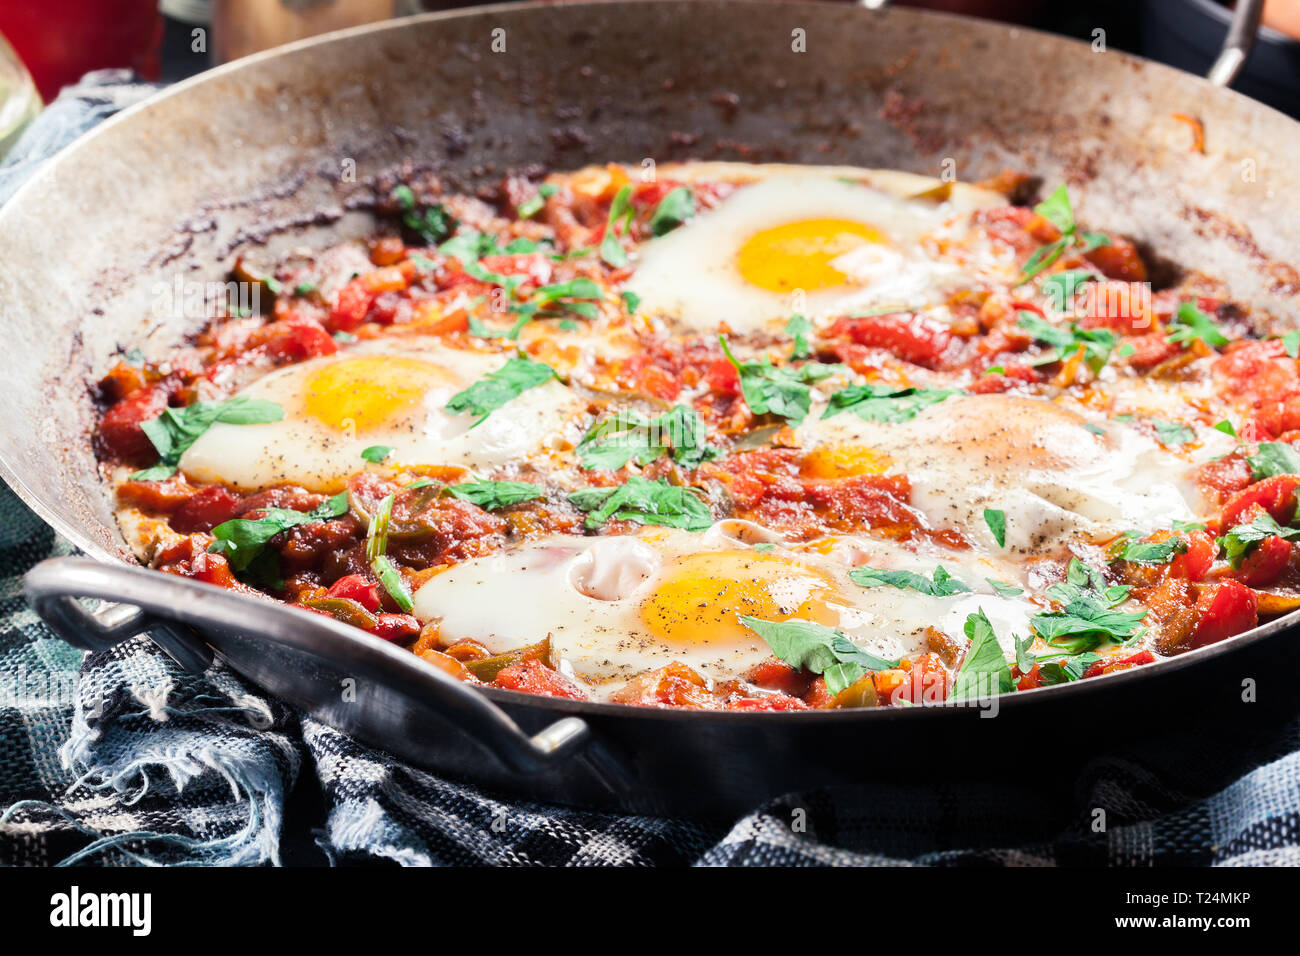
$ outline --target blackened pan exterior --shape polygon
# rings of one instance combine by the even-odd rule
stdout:
[[[538,163],[567,168],[591,162],[724,158],[881,166],[976,180],[1010,167],[1071,185],[1082,219],[1099,228],[1132,235],[1167,261],[1223,277],[1239,298],[1294,320],[1300,277],[1290,265],[1300,247],[1300,126],[1282,115],[1196,78],[1113,52],[1006,26],[904,10],[875,13],[844,5],[669,1],[614,4],[499,7],[364,28],[241,61],[187,83],[111,121],[48,165],[0,213],[0,324],[5,336],[6,414],[0,421],[0,471],[17,492],[57,529],[96,558],[129,561],[90,448],[93,382],[126,347],[157,357],[194,333],[203,317],[172,314],[168,300],[175,281],[222,281],[240,248],[265,245],[267,255],[368,231],[373,197],[398,174],[424,167],[467,189],[494,183],[506,170]],[[595,732],[633,785],[611,792],[566,769],[526,778],[500,771],[457,732],[413,710],[398,723],[410,740],[349,728],[424,765],[544,798],[648,809],[733,809],[782,791],[887,773],[913,775],[1001,765],[1004,753],[1032,735],[1092,727],[1116,714],[1137,728],[1240,707],[1241,681],[1279,693],[1295,677],[1294,640],[1278,625],[1199,654],[1113,678],[1009,701],[992,721],[963,710],[787,715],[696,715],[565,704],[488,692],[529,728],[578,712]],[[252,636],[212,635],[213,644],[235,667],[280,692],[273,652]],[[1177,112],[1204,122],[1206,150],[1197,153]]]

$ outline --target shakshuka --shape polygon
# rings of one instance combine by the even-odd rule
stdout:
[[[96,444],[126,538],[147,566],[324,614],[398,645],[466,682],[554,696],[654,706],[755,711],[930,704],[1092,679],[1227,639],[1299,604],[1300,334],[1232,302],[1217,281],[1194,272],[1154,284],[1134,242],[1077,221],[1066,187],[1040,187],[1014,173],[977,186],[859,168],[690,163],[649,168],[608,165],[538,178],[515,176],[477,195],[454,194],[431,177],[380,186],[378,234],[260,265],[241,257],[230,288],[254,292],[255,308],[234,295],[187,347],[152,356],[132,342],[103,381]]]

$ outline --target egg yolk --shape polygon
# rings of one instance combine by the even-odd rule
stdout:
[[[328,426],[340,429],[353,428],[360,432],[380,425],[419,402],[431,390],[455,383],[441,366],[409,357],[375,355],[350,358],[328,364],[312,374],[305,384],[304,407],[306,412]]]
[[[790,292],[796,289],[812,291],[842,284],[848,277],[830,264],[833,260],[867,243],[884,243],[885,236],[873,227],[850,220],[824,218],[795,221],[758,232],[747,240],[738,254],[737,266],[741,275],[751,284],[773,292]]]
[[[724,644],[754,641],[755,635],[739,621],[740,614],[778,622],[798,618],[831,626],[838,622],[838,613],[826,603],[840,599],[832,581],[817,571],[779,557],[750,552],[704,552],[678,559],[640,608],[642,622],[649,632],[666,642],[676,644]]]
[[[804,477],[819,479],[838,479],[863,475],[879,475],[888,471],[893,462],[889,456],[864,445],[848,443],[825,443],[814,448],[805,458],[800,469]]]

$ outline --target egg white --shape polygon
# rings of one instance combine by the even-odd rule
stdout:
[[[744,579],[737,563],[760,556],[735,533],[736,522],[721,522],[700,535],[650,528],[633,535],[589,538],[563,536],[458,564],[432,577],[414,594],[414,613],[424,622],[437,622],[443,643],[474,639],[496,654],[550,637],[558,668],[603,696],[637,674],[678,660],[714,680],[739,678],[773,653],[761,638],[746,629],[738,640],[703,642],[668,640],[648,628],[641,609],[695,556],[712,553],[720,556]],[[1028,617],[1039,608],[1024,598],[998,596],[985,577],[1015,580],[1006,567],[976,557],[914,553],[866,539],[845,539],[830,550],[813,551],[777,546],[760,554],[763,562],[778,562],[795,576],[812,569],[834,585],[827,605],[835,619],[828,622],[866,651],[891,660],[925,652],[927,626],[959,635],[968,615],[983,609],[1012,654],[1011,635],[1028,633]],[[904,568],[931,576],[938,562],[972,589],[972,593],[939,598],[889,586],[862,588],[847,577],[852,566],[860,562],[883,568]],[[706,607],[694,605],[678,608],[683,620],[702,620],[747,612],[735,603]]]
[[[214,424],[184,453],[179,467],[191,479],[206,482],[220,481],[242,491],[289,483],[324,493],[340,490],[347,478],[370,466],[360,456],[368,446],[390,446],[393,450],[379,467],[386,470],[418,465],[453,465],[484,471],[518,461],[541,462],[556,443],[562,440],[583,410],[583,404],[562,384],[555,380],[527,390],[476,426],[474,414],[447,412],[447,400],[506,363],[506,356],[449,348],[433,341],[390,338],[357,343],[333,355],[275,370],[236,394],[277,403],[285,409],[282,421],[253,425]],[[432,380],[416,401],[397,408],[380,422],[364,427],[326,422],[307,409],[309,384],[318,371],[360,356],[386,357],[397,361],[392,381],[401,386],[406,371],[399,363],[412,359],[433,368]]]
[[[972,210],[1006,203],[998,194],[969,187],[952,190],[944,202],[915,196],[941,183],[919,177],[893,179],[868,171],[833,168],[750,167],[756,180],[741,186],[715,208],[694,217],[678,229],[641,245],[635,272],[625,287],[641,297],[640,310],[648,315],[668,318],[692,329],[711,330],[723,322],[737,332],[757,331],[798,311],[812,320],[890,305],[917,309],[944,304],[952,292],[977,285],[970,262],[935,256],[922,247],[922,238],[933,235],[955,243],[968,235]],[[850,220],[873,228],[884,234],[885,242],[865,244],[833,260],[833,266],[848,276],[846,283],[795,295],[775,292],[750,283],[736,267],[741,247],[755,234],[786,223],[822,218]]]
[[[888,472],[906,474],[912,486],[911,501],[936,527],[956,527],[987,551],[1029,554],[1075,544],[1106,541],[1125,531],[1148,532],[1169,527],[1172,522],[1193,520],[1203,504],[1190,472],[1193,465],[1186,456],[1165,448],[1129,423],[1088,417],[1060,402],[1014,395],[956,395],[927,408],[910,421],[891,423],[866,421],[850,411],[821,419],[824,408],[815,408],[797,431],[809,449],[826,442],[862,445],[888,457]],[[996,542],[984,517],[985,509],[1004,511],[1006,518],[1005,549]]]

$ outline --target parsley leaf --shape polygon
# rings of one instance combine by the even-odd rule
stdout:
[[[448,486],[445,490],[451,496],[468,502],[488,510],[496,510],[539,498],[543,495],[543,489],[539,486],[529,482],[478,480]]]
[[[1266,442],[1259,444],[1256,454],[1247,458],[1252,473],[1252,477],[1256,480],[1283,474],[1300,474],[1300,454],[1291,444],[1283,442]]]
[[[1179,304],[1171,320],[1167,337],[1167,341],[1189,347],[1195,340],[1199,339],[1211,347],[1219,347],[1229,344],[1229,339],[1212,319],[1198,308],[1194,302],[1187,301]]]
[[[1042,280],[1039,287],[1041,292],[1051,300],[1054,309],[1059,312],[1070,311],[1079,288],[1089,282],[1095,280],[1095,275],[1088,269],[1073,269],[1062,271],[1051,275]]]
[[[417,237],[425,246],[435,246],[450,234],[453,223],[445,208],[439,204],[433,204],[422,208],[417,205],[413,191],[407,185],[400,185],[393,190],[393,197],[403,209],[402,222],[403,226]]]
[[[982,511],[985,522],[994,539],[1000,547],[1005,547],[1006,533],[1006,518],[1004,510],[987,508]]]
[[[958,394],[959,390],[891,386],[868,383],[861,385],[851,385],[831,395],[822,418],[828,418],[845,411],[851,411],[864,420],[892,423],[908,421],[916,417],[923,409]]]
[[[585,522],[586,528],[593,531],[609,520],[630,520],[641,524],[666,526],[691,531],[702,531],[711,526],[714,521],[709,508],[692,489],[672,485],[663,479],[653,481],[637,476],[630,476],[625,484],[610,488],[586,488],[569,494],[569,501],[581,511],[589,512]]]
[[[1169,563],[1177,555],[1186,553],[1188,549],[1187,540],[1181,537],[1172,537],[1160,542],[1147,542],[1121,541],[1114,551],[1115,559],[1136,563],[1158,565]]]
[[[1185,444],[1195,439],[1195,433],[1192,428],[1182,423],[1153,418],[1149,421],[1153,427],[1160,442],[1169,446],[1175,446]]]
[[[559,380],[559,376],[550,365],[523,357],[511,357],[502,368],[487,375],[467,389],[452,396],[445,407],[452,413],[469,412],[478,417],[471,427],[476,426],[486,419],[492,411],[500,408],[527,390],[544,384],[553,379]]]
[[[807,336],[813,331],[813,325],[806,317],[797,314],[792,316],[785,327],[785,333],[792,337],[794,341],[790,357],[792,360],[806,358],[811,354]]]
[[[1041,664],[1039,672],[1042,682],[1046,685],[1052,685],[1079,680],[1087,669],[1102,659],[1099,655],[1091,652],[1084,652],[1079,654],[1051,661]]]
[[[1005,597],[1010,597],[1017,596],[1024,593],[1023,589],[1017,586],[996,579],[985,577],[986,582],[991,585],[998,595]]]
[[[1235,526],[1218,539],[1218,545],[1231,566],[1235,570],[1239,569],[1246,556],[1268,537],[1277,536],[1289,541],[1300,539],[1300,529],[1283,527],[1267,513],[1262,513],[1248,524]]]
[[[689,218],[695,214],[695,203],[693,193],[686,187],[677,187],[666,194],[657,206],[649,223],[649,227],[653,236],[659,237],[683,224]]]
[[[600,246],[600,258],[609,265],[618,268],[625,266],[629,260],[627,254],[619,242],[616,231],[616,226],[621,220],[625,234],[629,232],[635,211],[630,202],[631,185],[622,187],[611,202],[605,231]]]
[[[1068,250],[1077,245],[1081,254],[1111,243],[1105,234],[1093,232],[1079,232],[1066,187],[1063,183],[1044,200],[1034,207],[1034,212],[1051,222],[1061,234],[1058,239],[1037,249],[1022,266],[1018,284],[1024,284],[1051,266]]]
[[[558,187],[548,183],[541,183],[536,194],[523,202],[517,207],[518,218],[525,219],[530,218],[542,209],[546,200],[558,192]]]
[[[798,619],[781,622],[768,621],[748,615],[739,615],[740,622],[760,636],[778,658],[790,665],[825,677],[828,692],[834,696],[846,689],[870,671],[888,670],[897,667],[900,662],[886,660],[861,650],[841,632],[817,623]]]
[[[168,408],[156,418],[143,423],[141,428],[160,455],[159,464],[132,474],[129,481],[153,481],[165,479],[175,473],[183,454],[215,423],[242,425],[269,423],[284,419],[283,407],[274,402],[237,396],[223,402],[199,402],[185,407]]]
[[[968,699],[981,699],[1012,691],[1015,687],[1010,668],[984,610],[968,615],[964,627],[964,631],[971,644],[954,679],[954,684],[949,696],[949,700]]]
[[[629,314],[635,313],[639,307],[641,302],[641,297],[634,292],[629,290],[625,290],[619,294]]]
[[[375,445],[365,448],[361,453],[361,457],[365,460],[374,463],[380,463],[391,454],[394,449],[390,446],[380,445]]]
[[[1284,334],[1280,337],[1289,358],[1296,359],[1300,358],[1300,331],[1292,331]]]
[[[1082,349],[1085,362],[1094,373],[1098,372],[1107,362],[1118,340],[1114,332],[1106,329],[1083,329],[1075,322],[1067,329],[1053,325],[1032,312],[1021,310],[1018,314],[1018,326],[1025,329],[1037,340],[1052,346],[1053,350],[1040,357],[1032,364],[1041,365],[1060,361]]]
[[[1144,620],[1147,612],[1120,612],[1112,609],[1128,599],[1129,589],[1125,586],[1107,586],[1100,572],[1075,558],[1071,560],[1065,581],[1048,588],[1048,594],[1062,606],[1062,610],[1037,614],[1031,620],[1034,629],[1043,640],[1072,654],[1090,650],[1107,638],[1124,641],[1139,635],[1138,625]]]
[[[761,362],[741,362],[732,353],[724,336],[719,338],[725,355],[738,372],[743,397],[754,415],[773,414],[795,425],[806,417],[811,407],[811,391],[807,383],[819,381],[836,373],[843,367],[810,361],[798,366],[774,366],[766,355]]]
[[[696,411],[687,405],[678,405],[652,420],[635,413],[620,413],[603,420],[592,427],[575,449],[584,467],[617,470],[633,460],[645,466],[662,455],[668,454],[679,464],[693,469],[719,452],[707,444],[705,425]]]
[[[212,553],[224,553],[231,568],[237,572],[246,570],[263,552],[266,545],[275,535],[298,525],[339,517],[347,513],[349,508],[347,492],[341,492],[311,511],[303,512],[281,508],[267,508],[260,519],[235,518],[219,524],[212,529],[214,540],[207,550]]]
[[[947,570],[940,565],[935,568],[931,579],[913,571],[880,569],[862,565],[849,570],[849,578],[862,587],[891,586],[901,590],[909,588],[930,596],[941,597],[970,592],[970,588],[959,580],[952,577]]]

